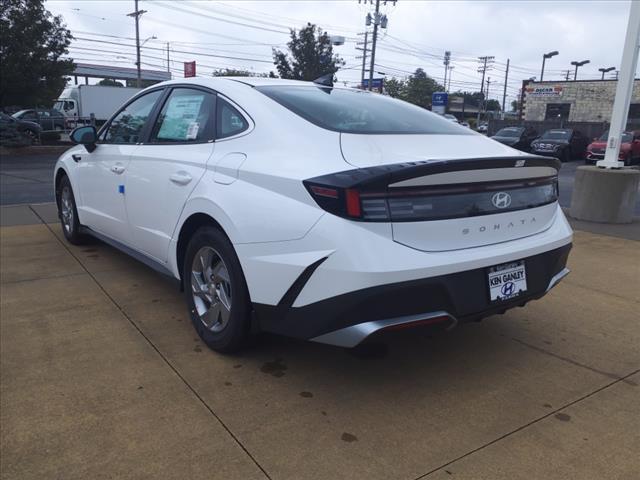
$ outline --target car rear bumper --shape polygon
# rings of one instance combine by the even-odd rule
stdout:
[[[274,306],[256,303],[254,308],[261,330],[345,347],[353,347],[375,332],[386,329],[417,324],[430,324],[441,323],[452,327],[455,323],[475,320],[519,306],[543,296],[569,273],[566,265],[571,244],[522,259],[525,263],[527,275],[527,293],[503,302],[489,302],[487,268],[480,268],[434,277],[377,286],[354,291],[298,307],[283,305]]]

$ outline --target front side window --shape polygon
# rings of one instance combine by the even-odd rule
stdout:
[[[212,139],[212,124],[214,116],[215,95],[203,91],[186,88],[176,88],[170,94],[158,116],[151,138],[151,142],[162,143],[191,142],[200,142]]]
[[[256,89],[298,115],[323,128],[344,133],[369,134],[437,134],[474,135],[471,131],[423,108],[385,96],[357,90],[337,88],[324,88],[309,86],[263,86]]]
[[[225,100],[219,97],[216,109],[217,110],[216,119],[216,138],[224,138],[236,135],[248,129],[249,125],[246,119],[242,116],[238,110]]]
[[[141,97],[129,104],[116,115],[111,122],[104,136],[104,143],[125,144],[134,144],[140,142],[140,136],[147,120],[155,104],[162,94],[162,90],[157,90]]]

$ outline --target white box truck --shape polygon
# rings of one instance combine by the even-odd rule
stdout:
[[[100,124],[108,120],[115,111],[142,89],[129,87],[119,87],[95,85],[76,85],[65,88],[61,95],[56,101],[53,108],[63,113],[66,118],[68,123],[76,123],[86,122],[90,119],[91,115],[95,116],[96,123]]]

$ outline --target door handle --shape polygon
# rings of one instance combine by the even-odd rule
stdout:
[[[125,170],[125,168],[124,166],[120,164],[116,164],[111,167],[111,171],[114,173],[118,174],[122,174]]]
[[[76,163],[78,162],[83,158],[80,155],[74,154],[73,153],[72,158]]]
[[[187,172],[181,171],[175,173],[170,176],[170,180],[174,183],[178,184],[179,185],[187,185],[192,179],[191,174],[190,176]]]

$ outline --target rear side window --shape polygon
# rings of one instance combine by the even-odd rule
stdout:
[[[216,128],[217,132],[216,137],[220,139],[236,135],[248,129],[249,125],[247,121],[237,109],[228,102],[219,96],[216,108],[217,112],[216,117]]]
[[[186,88],[175,88],[165,102],[156,122],[151,137],[151,142],[164,143],[202,142],[212,139],[212,127],[215,98],[213,94],[198,90]]]
[[[438,134],[473,135],[471,131],[423,108],[385,96],[373,94],[364,91],[310,86],[265,86],[256,89],[298,115],[319,126],[327,129],[346,133],[367,134]]]
[[[123,109],[114,117],[105,134],[104,139],[104,143],[125,144],[139,143],[140,136],[147,120],[155,104],[163,92],[159,90],[143,95],[128,105]]]

